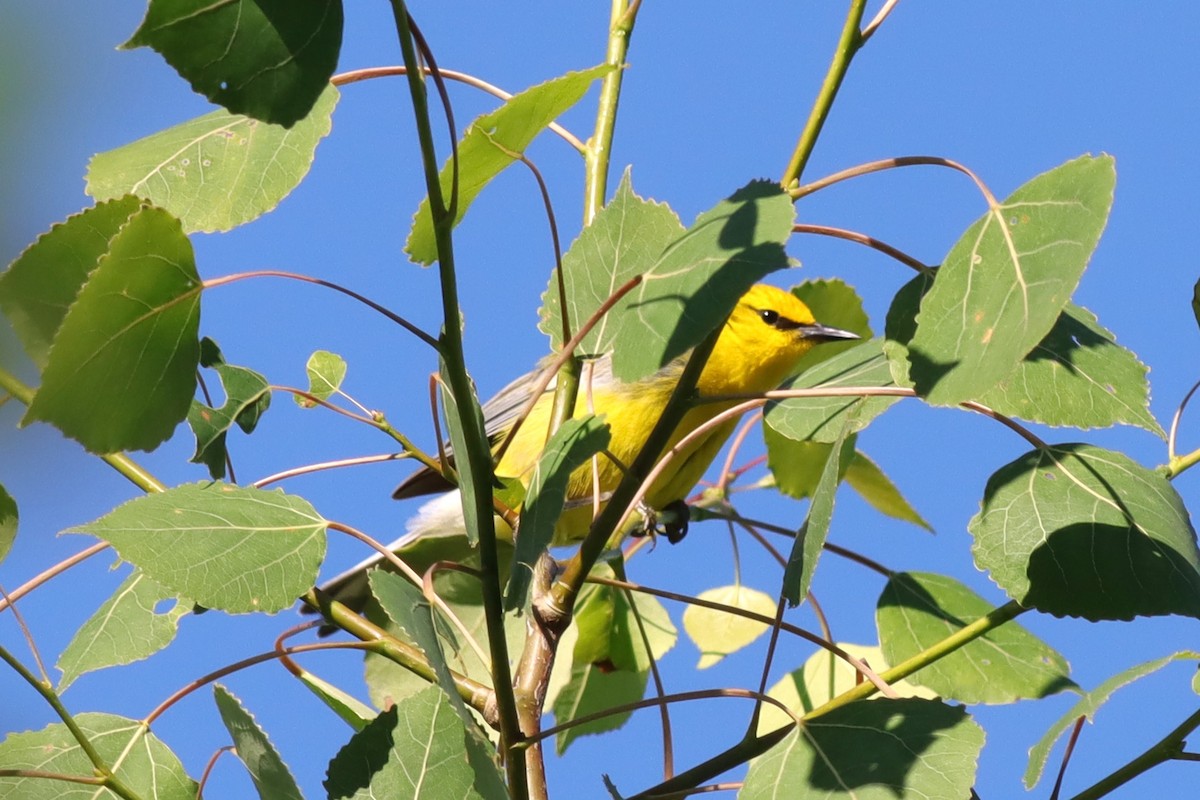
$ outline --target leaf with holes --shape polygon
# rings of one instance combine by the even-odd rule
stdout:
[[[1200,616],[1200,553],[1197,549],[1196,536],[1181,498],[1164,476],[1143,468],[1122,454],[1083,444],[1061,444],[1030,452],[998,470],[988,481],[980,512],[970,522],[975,560],[1013,600],[1058,616],[1078,616],[1093,620],[1172,614]]]
[[[327,85],[311,114],[289,129],[247,117],[218,110],[91,158],[86,176],[88,193],[100,200],[132,193],[176,214],[188,232],[227,231],[273,210],[303,179],[311,167],[317,145],[331,130],[331,117],[339,97],[336,89]]]
[[[312,0],[298,5],[288,0],[230,0],[214,3],[203,0],[151,0],[144,21],[122,49],[148,46],[155,50],[199,93],[234,112],[289,127],[308,115],[332,76],[338,60],[342,37],[343,15],[341,0]]]
[[[76,632],[58,659],[57,665],[63,674],[57,691],[64,692],[80,675],[110,666],[127,664],[147,658],[170,644],[177,633],[179,620],[192,609],[192,601],[172,593],[136,569]]]
[[[1083,156],[1032,179],[973,224],[948,253],[931,288],[922,301],[916,332],[908,346],[912,378],[919,394],[935,405],[953,405],[977,398],[1005,378],[1049,332],[1069,300],[1097,244],[1112,203],[1115,175],[1113,158]]]
[[[130,500],[95,521],[72,528],[67,532],[91,534],[111,543],[123,560],[134,564],[169,591],[189,597],[205,607],[223,610],[229,613],[274,612],[293,606],[295,599],[313,586],[325,551],[325,520],[303,499],[278,490],[270,491],[213,482],[181,486]]]
[[[51,348],[41,384],[21,424],[45,420],[95,453],[153,449],[169,437],[186,414],[195,390],[199,348],[197,338],[201,284],[195,266],[192,248],[178,221],[159,208],[142,208],[110,239],[108,248],[61,323]]]

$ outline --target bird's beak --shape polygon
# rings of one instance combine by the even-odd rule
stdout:
[[[802,338],[814,340],[818,343],[846,340],[856,340],[861,338],[858,334],[816,323],[809,325],[803,325],[798,330]]]

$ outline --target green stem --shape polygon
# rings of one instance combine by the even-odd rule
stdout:
[[[1186,737],[1200,725],[1200,710],[1197,710],[1163,738],[1127,764],[1072,798],[1072,800],[1094,800],[1108,794],[1139,775],[1160,764],[1173,759],[1182,753]]]
[[[883,681],[890,684],[899,681],[1006,623],[1028,610],[1015,601],[1010,601],[921,652],[878,675]],[[879,690],[871,683],[863,682],[805,715],[806,720],[818,717],[855,701],[867,698]]]
[[[1167,479],[1173,479],[1183,472],[1200,462],[1200,448],[1188,454],[1181,456],[1172,457],[1165,467],[1166,475]]]
[[[103,461],[115,469],[135,485],[146,492],[161,492],[166,490],[166,486],[129,457],[120,453],[99,456]],[[16,376],[0,367],[0,387],[15,399],[28,407],[34,398],[35,390],[22,382]]]
[[[6,663],[37,691],[56,713],[89,760],[105,787],[127,800],[141,800],[140,796],[115,775],[111,767],[104,761],[87,736],[72,717],[50,685],[41,681],[4,648],[0,646],[0,659]]]
[[[510,795],[515,800],[528,798],[524,750],[514,747],[522,738],[514,695],[504,624],[499,561],[492,504],[493,464],[489,445],[465,363],[452,238],[455,219],[442,194],[425,88],[404,0],[393,0],[392,6],[409,83],[437,246],[444,323],[439,341],[442,367],[454,404],[445,411],[457,418],[465,443],[464,452],[456,454],[461,478],[472,483],[463,493],[463,501],[474,504],[473,513],[465,516],[475,519],[479,546],[482,596],[488,635],[492,675]],[[450,207],[456,204],[457,187],[452,187]],[[429,53],[425,54],[431,68],[437,71]]]
[[[852,0],[834,55],[815,102],[781,181],[785,189],[798,182],[807,164],[834,100],[853,58],[863,44],[860,27],[867,0]]]

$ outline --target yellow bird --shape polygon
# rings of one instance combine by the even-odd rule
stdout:
[[[726,321],[696,386],[700,398],[759,394],[777,388],[812,347],[823,342],[860,338],[856,334],[817,323],[808,307],[792,294],[772,286],[760,284],[752,286],[741,298]],[[599,496],[605,500],[621,480],[623,466],[631,463],[642,448],[674,388],[685,364],[682,358],[633,383],[621,383],[613,377],[609,356],[585,363],[575,414],[596,413],[610,426],[611,440],[607,453],[571,473],[566,508],[555,529],[554,544],[563,544],[583,538],[587,533],[593,509],[593,463],[597,463]],[[736,419],[715,427],[678,454],[645,495],[645,503],[652,509],[662,509],[685,498],[700,480],[734,428]],[[496,466],[497,477],[519,479],[525,484],[543,450],[553,402],[553,383],[537,402]],[[388,546],[396,551],[418,537],[466,535],[459,491],[452,490],[426,503],[408,523],[407,534]],[[487,434],[498,445],[526,405],[540,373],[537,369],[512,382],[483,406]],[[366,572],[384,560],[376,554],[321,587],[333,597],[354,608],[360,608],[368,595]],[[688,411],[666,445],[668,451],[690,432],[735,404],[736,400],[698,404]],[[422,469],[403,482],[393,496],[402,499],[452,488],[434,470]],[[512,529],[497,519],[498,535],[512,538]]]

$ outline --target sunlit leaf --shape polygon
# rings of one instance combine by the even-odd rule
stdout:
[[[174,753],[138,721],[109,714],[87,712],[74,715],[74,720],[105,763],[115,769],[116,776],[138,796],[158,800],[195,800],[197,788]],[[92,778],[95,774],[95,768],[65,724],[55,723],[39,731],[9,734],[0,745],[0,770],[25,770]],[[41,777],[0,777],[0,796],[23,800],[95,800],[99,796],[96,786],[48,780]]]
[[[873,333],[861,299],[853,288],[840,279],[818,279],[805,281],[791,288],[791,292],[806,304],[817,321],[824,325],[855,333],[863,340],[871,340]],[[804,373],[818,364],[857,346],[859,343],[853,340],[823,342],[820,347],[815,347],[803,356],[792,372],[797,375]]]
[[[1025,789],[1031,789],[1040,779],[1051,749],[1064,732],[1081,717],[1093,719],[1097,711],[1111,696],[1115,691],[1176,661],[1183,660],[1200,660],[1200,651],[1181,651],[1166,657],[1139,664],[1111,677],[1095,689],[1085,694],[1061,717],[1051,727],[1030,750],[1030,757],[1024,777]]]
[[[312,587],[325,552],[325,520],[303,499],[293,495],[214,482],[185,485],[139,497],[125,503],[95,521],[72,528],[70,532],[91,534],[109,542],[123,559],[135,565],[167,589],[193,599],[201,605],[234,613],[275,612],[292,606],[296,598]]]
[[[170,644],[176,635],[179,620],[191,610],[191,601],[173,594],[136,569],[77,631],[58,659],[57,666],[64,673],[57,690],[63,693],[80,675],[106,667],[130,663],[147,658]]]
[[[740,800],[760,800],[783,797],[799,800],[917,800],[961,800],[969,796],[975,777],[978,755],[984,743],[984,733],[961,706],[948,706],[933,699],[882,699],[858,701],[829,712],[790,732],[780,743],[752,763],[739,796]]]
[[[531,141],[552,122],[581,99],[593,82],[612,70],[612,66],[602,65],[587,70],[571,72],[520,92],[495,110],[473,120],[458,145],[458,189],[456,225],[462,220],[467,210],[484,187],[504,169],[517,161]],[[405,250],[416,264],[430,265],[438,258],[429,200],[426,196],[415,214]],[[452,166],[448,161],[440,173],[441,192],[445,201],[449,202],[453,176]]]
[[[1137,464],[1124,455],[1083,444],[1065,444],[1032,451],[998,470],[988,481],[980,513],[970,521],[975,561],[1016,601],[1049,613],[1097,619],[1129,619],[1139,615],[1183,614],[1200,617],[1200,554],[1186,508],[1166,478]]]
[[[343,21],[341,0],[315,0],[299,4],[283,0],[228,0],[214,4],[203,0],[151,0],[144,21],[123,48],[149,46],[159,53],[199,93],[234,112],[289,127],[308,114],[336,68],[341,44]]]
[[[215,701],[224,725],[229,732],[235,747],[234,752],[246,767],[257,790],[261,800],[303,800],[303,796],[287,766],[263,729],[232,693],[217,683],[213,688]]]
[[[683,627],[701,654],[697,668],[703,669],[718,663],[726,656],[748,646],[769,628],[769,624],[727,611],[689,604],[683,614]],[[763,592],[738,584],[706,590],[698,595],[698,599],[724,605],[772,618],[776,611],[776,600]]]
[[[1111,207],[1115,177],[1113,158],[1083,156],[1032,179],[974,223],[955,244],[943,262],[932,287],[922,301],[916,332],[908,346],[911,374],[919,394],[938,405],[952,405],[977,398],[1005,378],[1048,333],[1069,300],[1095,248]]]
[[[89,276],[109,250],[111,241],[132,216],[142,209],[142,201],[135,197],[127,196],[83,211],[54,226],[25,250],[0,277],[0,309],[11,323],[26,353],[39,368],[45,368],[49,349],[69,308]]]
[[[908,502],[895,485],[870,458],[860,451],[856,451],[843,476],[844,482],[852,488],[877,511],[899,520],[910,522],[932,532],[932,528]]]
[[[200,287],[191,246],[175,219],[159,208],[142,208],[110,239],[107,251],[63,319],[50,350],[41,385],[21,424],[39,420],[49,422],[94,453],[153,449],[172,434],[177,424],[184,419],[196,387]]]
[[[968,703],[1002,704],[1078,688],[1069,677],[1069,665],[1059,653],[1014,621],[1009,621],[919,670],[908,678],[912,682],[929,688],[942,697]],[[930,647],[993,611],[993,606],[964,585],[946,576],[927,573],[897,573],[890,578],[878,601],[876,616],[880,641],[889,664],[898,664]]]
[[[313,163],[316,146],[331,130],[331,117],[339,96],[335,88],[327,85],[311,114],[289,129],[218,110],[93,157],[87,169],[87,192],[99,200],[130,194],[144,197],[178,217],[188,232],[226,231],[253,220],[275,208],[303,179]]]
[[[320,399],[327,400],[338,391],[346,375],[347,367],[345,360],[335,353],[319,349],[311,355],[306,364],[306,372],[308,379],[308,393]],[[297,394],[294,399],[301,407],[310,408],[315,406],[314,402]]]

